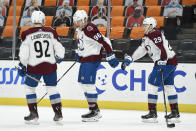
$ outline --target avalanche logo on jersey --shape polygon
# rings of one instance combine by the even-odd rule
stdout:
[[[105,70],[106,68],[102,65],[100,64],[98,68],[97,69],[97,73],[96,84],[96,88],[98,95],[103,93],[107,90],[105,90],[106,88],[107,82],[108,84],[107,79],[108,78],[107,74],[104,73],[106,72],[100,70]]]
[[[88,31],[92,31],[93,29],[93,27],[89,26],[87,28]]]

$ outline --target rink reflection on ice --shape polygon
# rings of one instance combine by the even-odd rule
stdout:
[[[0,106],[0,131],[142,131],[146,130],[155,131],[165,131],[169,130],[178,131],[196,131],[196,114],[186,113],[181,113],[181,123],[177,123],[175,128],[170,129],[166,127],[164,116],[165,112],[158,112],[158,120],[159,122],[155,124],[151,123],[145,123],[141,122],[140,116],[148,112],[143,111],[121,110],[111,110],[105,109],[101,110],[102,115],[103,115],[102,119],[98,122],[89,122],[91,123],[81,122],[80,115],[87,112],[89,110],[82,108],[63,108],[63,112],[64,118],[61,124],[53,122],[52,120],[54,115],[51,107],[38,107],[39,115],[39,125],[28,125],[24,123],[23,117],[28,114],[27,106]]]

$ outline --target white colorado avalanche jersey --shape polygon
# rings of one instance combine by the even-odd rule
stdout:
[[[22,32],[21,39],[22,39],[22,43],[20,47],[20,51],[19,54],[20,60],[23,65],[27,65],[27,69],[29,73],[30,72],[36,74],[49,74],[56,70],[56,61],[54,56],[57,56],[61,58],[64,58],[65,49],[59,41],[58,36],[55,30],[49,27],[34,27]]]
[[[145,35],[142,39],[142,43],[141,46],[138,47],[132,55],[133,62],[139,59],[148,53],[148,54],[154,62],[156,66],[157,65],[157,61],[160,60],[165,60],[167,61],[167,65],[177,65],[177,61],[175,53],[170,46],[164,35],[161,31],[157,29],[154,29],[147,34],[149,35]]]
[[[92,23],[88,23],[86,27],[81,30],[80,31],[77,27],[76,31],[77,35],[77,39],[78,49],[77,48],[76,53],[78,53],[80,61],[81,62],[91,62],[100,61],[102,57],[102,52],[104,47],[105,49],[107,54],[112,53],[112,49],[110,40],[101,34],[96,26]]]

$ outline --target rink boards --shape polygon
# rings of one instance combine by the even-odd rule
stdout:
[[[120,69],[120,65],[114,69],[109,66],[107,62],[102,62],[98,69],[97,73],[96,88],[99,95],[99,104],[100,108],[116,109],[139,110],[147,110],[147,97],[148,77],[153,67],[153,63],[132,63],[131,66],[127,67],[125,72]],[[18,76],[17,72],[13,67],[18,64],[18,61],[0,61],[0,105],[26,105],[26,102],[24,90],[24,78]],[[179,102],[179,107],[181,112],[192,112],[196,113],[196,79],[195,75],[196,71],[196,64],[179,64],[175,73],[175,87],[178,94]],[[88,107],[84,97],[82,88],[80,88],[77,82],[79,63],[77,63],[61,80],[57,85],[60,92],[64,108],[65,107]],[[62,75],[74,62],[64,62],[58,66],[58,70],[57,71],[58,77],[59,79]],[[159,91],[158,106],[158,110],[164,111],[163,99],[162,94],[162,89],[160,86]],[[38,98],[41,98],[46,92],[45,88],[44,83],[38,86],[36,91]],[[39,105],[42,106],[51,106],[47,96]]]

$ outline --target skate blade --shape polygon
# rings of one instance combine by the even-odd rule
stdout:
[[[27,121],[28,120],[25,120],[25,124],[32,125],[39,125],[38,118],[35,118],[35,119]]]
[[[99,114],[95,116],[90,118],[82,118],[82,122],[95,122],[99,121],[99,120],[102,116],[103,115]]]
[[[59,118],[57,119],[59,120],[53,120],[56,122],[62,121],[63,119],[63,117]]]
[[[54,121],[56,125],[61,126],[63,126],[64,125],[62,119],[58,121]]]
[[[142,119],[142,122],[147,123],[158,123],[158,122],[157,118],[150,118],[148,119]]]
[[[82,118],[82,122],[98,122],[99,120],[99,118]]]
[[[167,122],[174,123],[180,123],[180,121],[181,123],[180,118],[172,118],[167,120],[169,121]]]
[[[103,117],[102,116],[99,112],[96,117],[99,119]]]

